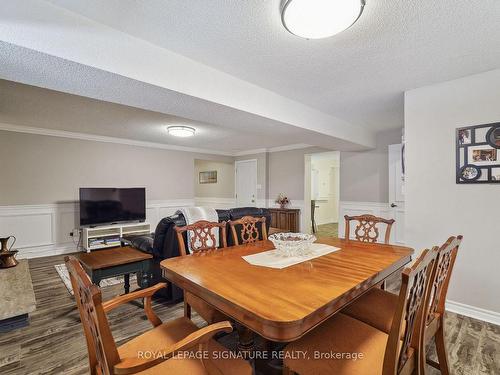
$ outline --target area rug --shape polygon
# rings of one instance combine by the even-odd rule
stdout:
[[[67,289],[70,294],[73,295],[73,291],[68,271],[65,264],[58,264],[54,265],[55,268],[59,276],[63,282]],[[122,276],[115,277],[104,279],[100,283],[100,287],[102,288],[122,283],[124,283],[124,277]],[[131,283],[136,281],[136,275],[131,275],[130,280]]]

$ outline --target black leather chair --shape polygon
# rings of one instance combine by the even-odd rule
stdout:
[[[175,226],[183,226],[187,224],[184,217],[181,213],[177,213],[171,216],[163,218],[157,225],[155,232],[152,236],[141,236],[130,239],[131,246],[149,253],[153,254],[153,262],[152,277],[147,285],[140,284],[141,287],[146,287],[157,283],[163,281],[160,265],[160,262],[165,259],[180,256],[178,243],[176,233],[174,229]],[[236,220],[245,216],[266,217],[266,225],[268,233],[271,221],[271,215],[268,209],[252,207],[244,207],[242,208],[234,208],[227,210],[217,210],[219,222],[224,221]],[[183,299],[182,290],[176,286],[169,283],[169,287],[162,290],[161,296],[165,298],[170,302],[177,302]],[[227,245],[233,247],[234,243],[228,223],[227,234]]]

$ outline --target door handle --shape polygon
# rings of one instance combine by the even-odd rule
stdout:
[[[395,203],[391,203],[390,207],[393,208],[397,207],[397,206]]]

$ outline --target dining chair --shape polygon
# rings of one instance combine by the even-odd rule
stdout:
[[[285,347],[283,374],[318,375],[336,374],[341,375],[397,375],[421,374],[422,364],[420,353],[423,349],[423,307],[426,306],[432,270],[437,256],[437,246],[431,250],[424,250],[415,263],[402,272],[402,284],[389,333],[384,332],[350,316],[340,312],[298,340]]]
[[[228,350],[211,338],[216,334],[222,332],[232,332],[232,325],[228,322],[220,322],[200,329],[189,319],[182,317],[163,323],[153,310],[151,304],[151,298],[156,291],[166,287],[166,283],[160,283],[155,286],[116,297],[106,302],[102,302],[102,295],[98,286],[93,284],[77,259],[73,257],[64,257],[69,274],[81,320],[87,345],[91,375],[133,374],[138,373],[142,375],[173,374],[208,375],[235,374],[252,374],[251,366],[243,360],[225,359],[231,357]],[[117,347],[106,314],[127,302],[144,297],[144,311],[153,328]],[[185,353],[195,353],[187,357]],[[223,357],[220,353],[225,353],[228,357]],[[208,353],[208,355],[198,355],[201,353]]]
[[[453,268],[460,244],[462,240],[462,235],[451,237],[440,247],[431,278],[429,291],[428,304],[424,328],[424,344],[427,345],[434,337],[439,364],[427,358],[428,364],[440,370],[442,374],[449,374],[449,370],[444,333],[444,317],[446,296]],[[362,321],[384,332],[389,333],[398,301],[397,295],[379,289],[373,288],[341,312],[345,314]],[[426,350],[421,353],[425,356]]]
[[[395,221],[394,219],[386,219],[365,213],[364,215],[354,216],[345,215],[345,239],[350,240],[350,226],[351,221],[357,221],[358,223],[354,229],[354,233],[356,240],[364,242],[369,242],[373,243],[377,242],[379,235],[379,231],[378,224],[387,224],[384,240],[384,243],[388,244],[390,239],[391,228]]]
[[[217,249],[217,237],[214,229],[218,229],[222,232],[218,234],[221,242],[218,246],[223,248],[227,247],[226,230],[227,223],[225,221],[221,222],[213,222],[201,220],[192,224],[180,227],[177,226],[174,228],[177,234],[179,248],[181,256],[184,256],[188,254],[184,240],[184,233],[189,231],[189,236],[187,236],[189,243],[188,250],[193,253],[203,252]]]
[[[224,221],[220,223],[216,222],[202,221],[198,221],[193,224],[174,228],[177,234],[178,243],[181,256],[188,256],[185,244],[184,233],[189,232],[188,240],[190,250],[193,255],[202,255],[209,251],[218,250],[217,246],[216,235],[214,229],[217,228],[222,232],[219,235],[220,241],[219,248],[227,248],[226,229],[227,223]],[[184,317],[191,319],[191,310],[193,309],[205,320],[210,324],[215,322],[227,320],[228,318],[218,310],[199,297],[184,290]]]
[[[237,220],[229,221],[234,244],[237,245],[251,243],[258,241],[260,239],[265,240],[267,239],[266,218],[264,217],[258,218],[250,216],[245,216]],[[239,237],[236,229],[237,227],[241,228]],[[261,228],[260,232],[257,226],[259,222],[260,224]],[[241,237],[241,243],[239,242]]]

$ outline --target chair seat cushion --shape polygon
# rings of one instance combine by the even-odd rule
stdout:
[[[182,317],[162,324],[130,340],[124,344],[118,347],[118,352],[121,358],[137,358],[140,352],[150,351],[153,352],[167,347],[181,340],[188,335],[200,329],[189,319]]]
[[[377,288],[373,288],[347,307],[342,310],[343,313],[366,323],[388,334],[390,332],[393,318],[397,308],[398,299],[397,295]]]
[[[344,314],[338,313],[302,338],[290,344],[285,348],[284,363],[290,370],[302,375],[328,375],[332,374],[341,375],[371,375],[382,374],[384,356],[388,338],[387,334],[369,325]]]
[[[137,358],[141,357],[146,358],[151,355],[156,356],[158,352],[179,341],[188,335],[198,330],[198,327],[189,319],[182,317],[163,324],[129,341],[118,348],[118,352],[121,358]],[[138,374],[153,375],[159,374],[166,375],[176,375],[180,374],[197,375],[207,374],[202,362],[197,356],[184,353],[182,356],[176,357],[163,362]],[[241,359],[237,358],[221,359],[229,357],[229,350],[224,347],[214,340],[210,340],[209,345],[210,358],[213,358],[213,364],[219,369],[222,374],[252,374],[252,369],[249,363]],[[197,348],[193,348],[192,353],[196,352]]]

